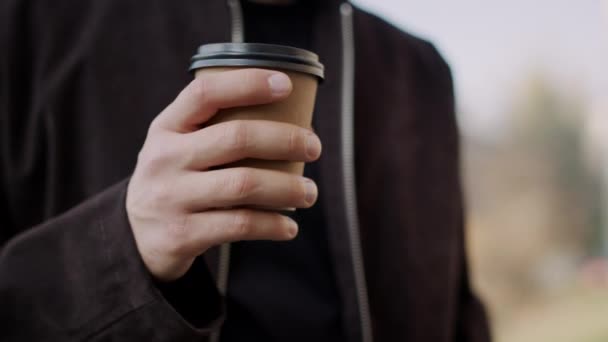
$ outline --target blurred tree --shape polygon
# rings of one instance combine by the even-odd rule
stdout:
[[[472,261],[479,278],[475,280],[482,292],[493,304],[493,315],[503,321],[534,301],[541,301],[571,285],[575,279],[581,259],[597,251],[600,231],[600,189],[596,176],[587,168],[583,155],[583,126],[585,111],[584,98],[580,96],[575,85],[556,84],[543,72],[535,72],[518,88],[511,107],[506,110],[510,119],[504,139],[483,142],[468,136],[465,142],[466,185],[470,207],[469,226]]]
[[[571,84],[567,86],[567,91],[557,87],[547,76],[540,72],[534,72],[524,87],[519,99],[515,103],[512,114],[513,122],[513,148],[542,164],[543,173],[551,183],[551,203],[554,207],[554,238],[563,243],[580,244],[589,253],[597,252],[602,230],[600,197],[600,183],[596,176],[587,166],[584,160],[583,145],[584,141],[583,132],[585,110],[583,97],[578,94],[576,85]]]

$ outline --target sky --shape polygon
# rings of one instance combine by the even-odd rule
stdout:
[[[608,0],[511,0],[507,1],[457,0],[354,0],[355,4],[380,16],[399,27],[433,42],[451,65],[454,74],[461,126],[470,134],[481,135],[491,135],[503,126],[507,106],[515,95],[518,87],[529,78],[531,72],[542,72],[561,89],[576,92],[585,98],[590,107],[597,108],[597,102],[608,108],[606,101],[608,94]]]

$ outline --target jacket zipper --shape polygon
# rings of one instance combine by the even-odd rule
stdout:
[[[349,234],[349,242],[353,265],[362,336],[362,342],[373,342],[371,319],[360,238],[355,184],[354,159],[354,76],[354,37],[352,11],[352,6],[344,2],[340,7],[342,35],[343,65],[342,71],[341,112],[341,126],[343,173],[343,187],[345,198],[345,211]],[[231,16],[231,42],[244,42],[244,36],[242,8],[239,0],[227,0]],[[230,262],[230,243],[225,243],[220,248],[220,256],[219,260],[217,286],[222,295],[226,294]],[[211,335],[211,342],[219,342],[219,331]]]
[[[231,41],[234,43],[242,43],[244,40],[244,33],[242,7],[239,0],[228,0],[228,5],[230,9],[231,19]],[[221,294],[225,295],[227,290],[230,262],[230,251],[231,243],[225,243],[220,246],[220,252],[218,269],[217,286]]]
[[[230,11],[231,19],[231,41],[234,43],[240,43],[244,42],[244,37],[243,14],[241,5],[240,0],[227,0]]]
[[[217,287],[219,292],[222,296],[226,296],[227,290],[230,265],[230,257],[231,243],[225,243],[220,246],[217,279]],[[240,0],[226,0],[230,11],[231,23],[231,42],[236,43],[240,43],[244,42],[244,37],[243,14]],[[213,332],[210,337],[210,342],[220,342],[221,326],[217,331]]]
[[[353,9],[349,3],[342,3],[340,7],[342,35],[342,60],[341,123],[343,174],[343,186],[345,201],[345,212],[349,234],[350,250],[353,263],[353,267],[360,319],[362,338],[362,342],[373,342],[371,319],[361,244],[360,238],[356,188],[355,183],[354,146],[354,76],[355,68],[354,51]]]
[[[231,16],[231,41],[234,43],[240,43],[244,42],[244,38],[243,15],[240,0],[228,0],[228,4]],[[227,290],[230,261],[230,251],[231,243],[225,243],[220,246],[220,252],[218,270],[217,286],[221,294],[225,295]]]
[[[228,4],[231,16],[231,41],[234,43],[242,43],[244,39],[243,15],[240,0],[228,0]],[[230,251],[231,243],[225,243],[220,246],[220,252],[218,269],[217,286],[220,294],[225,295],[227,290],[230,262]]]

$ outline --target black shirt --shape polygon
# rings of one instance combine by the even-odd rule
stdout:
[[[221,341],[343,341],[339,310],[340,304],[330,258],[326,230],[328,226],[320,199],[312,208],[296,211],[292,216],[299,224],[299,235],[291,242],[254,241],[233,243],[227,298],[227,318],[222,331]],[[315,5],[307,1],[285,6],[256,4],[243,0],[245,40],[251,42],[281,44],[310,49],[312,39],[312,25],[315,14]],[[316,163],[309,163],[305,168],[305,176],[317,181],[319,172]],[[299,326],[297,333],[288,327]]]

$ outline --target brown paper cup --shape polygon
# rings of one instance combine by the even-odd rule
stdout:
[[[265,120],[283,122],[293,124],[305,128],[311,129],[312,118],[318,82],[316,78],[303,73],[282,71],[288,75],[291,80],[293,87],[292,93],[285,99],[275,103],[254,106],[233,108],[221,110],[206,124],[210,125],[233,120]],[[302,175],[304,167],[304,162],[278,161],[248,159],[227,165],[233,167],[240,166],[270,169]],[[200,69],[195,72],[196,77],[203,77],[208,74],[222,72],[232,68],[223,68],[217,67],[211,68]]]
[[[251,67],[278,70],[288,75],[291,80],[293,87],[291,94],[286,98],[278,102],[268,104],[234,108],[221,110],[206,124],[211,125],[227,121],[248,119],[278,121],[297,125],[306,128],[311,128],[312,118],[318,83],[323,77],[323,66],[318,62],[318,58],[314,53],[304,50],[283,46],[263,44],[238,43],[202,45],[199,49],[198,54],[193,57],[191,69],[195,72],[195,77],[202,77],[214,73],[219,73],[234,69]],[[247,159],[226,166],[239,166],[269,169],[303,175],[304,162],[278,161]]]

